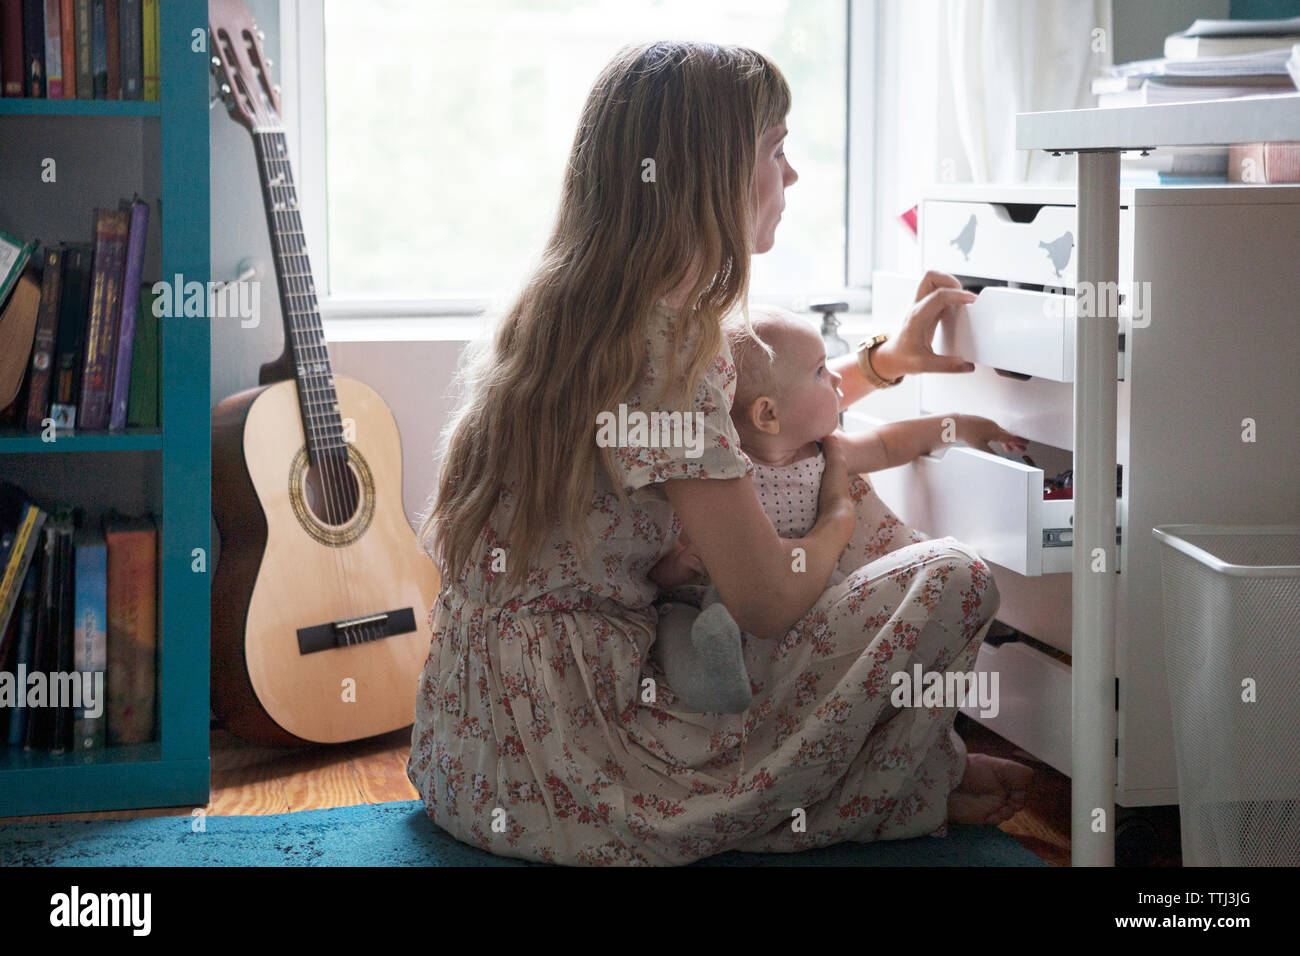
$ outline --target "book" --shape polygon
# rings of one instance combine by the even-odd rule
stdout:
[[[26,369],[33,349],[34,336],[40,304],[40,283],[30,271],[21,277],[19,284],[0,313],[0,408],[5,408],[16,400],[24,383]]]
[[[57,593],[58,566],[57,530],[52,519],[43,530],[40,552],[41,567],[29,667],[34,672],[49,674],[55,656],[52,651]],[[26,717],[22,740],[25,749],[36,749],[45,745],[48,739],[48,710],[43,707],[29,711]]]
[[[44,0],[23,0],[23,23],[24,57],[23,62],[25,95],[31,98],[44,98],[46,93],[45,74],[45,49]]]
[[[120,46],[120,14],[117,0],[104,0],[106,59],[106,74],[107,80],[106,99],[121,100]]]
[[[159,7],[158,0],[141,0],[142,47],[143,95],[144,100],[155,101],[160,100],[160,56],[159,33]]]
[[[1164,55],[1172,59],[1190,59],[1208,56],[1236,55],[1268,50],[1300,43],[1300,16],[1286,19],[1229,19],[1225,20],[1197,19],[1186,29],[1165,38]]]
[[[44,0],[45,52],[45,68],[46,96],[50,99],[63,99],[62,57],[61,0]]]
[[[56,524],[58,531],[56,542],[59,558],[58,603],[56,609],[56,660],[48,673],[70,674],[74,669],[75,551],[73,542],[74,524],[71,517],[64,516]],[[53,717],[53,723],[49,748],[52,753],[61,753],[70,750],[72,743],[73,710],[71,701],[61,698],[55,693],[57,684],[51,679],[50,691],[51,695],[50,706]]]
[[[93,99],[102,100],[107,98],[107,42],[104,0],[91,0],[91,54]]]
[[[91,0],[75,0],[75,50],[76,72],[76,91],[78,99],[94,99],[92,21]]]
[[[107,638],[107,562],[106,543],[97,529],[87,528],[81,530],[75,541],[75,617],[73,670],[80,676],[82,687],[82,703],[73,713],[73,737],[75,749],[81,752],[104,747],[106,716],[105,678]]]
[[[116,335],[119,327],[123,277],[130,222],[130,214],[122,210],[96,209],[90,305],[87,321],[78,405],[77,428],[91,430],[107,428],[112,391],[111,375],[114,369]]]
[[[141,12],[140,0],[119,0],[119,23],[121,84],[122,100],[141,100],[143,96],[143,62]]]
[[[21,617],[15,652],[13,672],[15,676],[14,688],[16,695],[20,695],[25,702],[26,672],[31,662],[32,647],[39,591],[40,576],[43,563],[43,549],[39,548],[25,578],[21,601]],[[22,746],[27,708],[18,704],[12,709],[7,739],[9,746],[16,748]]]
[[[1227,170],[1228,181],[1238,183],[1277,184],[1300,183],[1300,142],[1275,142],[1237,144],[1229,147]]]
[[[49,403],[54,359],[55,337],[57,329],[62,288],[64,250],[60,247],[46,250],[40,305],[34,337],[29,374],[25,429],[36,433],[42,429]]]
[[[108,703],[107,738],[110,745],[145,743],[153,738],[154,726],[158,642],[157,619],[157,530],[151,516],[132,518],[111,514],[105,518],[103,527],[107,548],[107,603],[108,613],[107,664]]]
[[[158,296],[147,283],[141,288],[139,308],[137,314],[136,340],[133,351],[128,401],[127,425],[131,427],[157,427],[161,418],[159,384],[161,356],[160,321],[153,308]]]
[[[140,284],[149,219],[149,205],[137,198],[129,204],[129,229],[113,375],[109,423],[110,430],[121,430],[126,426],[134,344],[140,297]]]
[[[46,520],[46,513],[36,504],[28,499],[21,489],[8,482],[0,482],[0,526],[12,532],[13,536],[0,577],[0,636],[6,631],[19,597],[23,581],[38,546],[40,532]],[[0,659],[8,655],[7,647],[0,650]]]
[[[74,0],[60,0],[61,54],[62,58],[63,86],[62,95],[64,99],[77,99],[76,18]]]
[[[71,244],[66,247],[62,292],[56,336],[54,374],[49,414],[59,431],[75,429],[78,393],[81,377],[82,344],[89,307],[92,257],[92,247],[87,244]]]
[[[7,97],[23,97],[25,89],[24,63],[25,51],[23,39],[23,0],[0,0],[0,80],[3,84],[3,95]]]
[[[24,242],[0,230],[0,305],[4,304],[11,290],[17,282],[37,246],[36,240]]]

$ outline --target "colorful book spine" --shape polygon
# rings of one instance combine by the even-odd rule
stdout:
[[[75,581],[75,622],[73,667],[79,676],[82,687],[82,705],[73,713],[73,737],[75,749],[81,752],[104,747],[106,718],[105,673],[107,658],[107,561],[106,544],[97,532],[87,529],[79,538],[76,548]]]
[[[39,557],[31,564],[24,582],[18,640],[15,655],[15,674],[23,675],[31,662],[32,649],[39,590],[41,564]],[[27,707],[18,706],[11,713],[8,731],[8,743],[10,747],[21,747],[24,737]],[[16,682],[18,693],[24,693],[24,681],[20,679]]]
[[[77,89],[76,74],[77,70],[76,47],[76,16],[74,0],[59,0],[60,5],[61,44],[64,99],[77,99]]]
[[[41,431],[48,407],[54,360],[55,338],[57,330],[62,288],[63,248],[53,248],[46,251],[39,313],[34,337],[29,379],[28,403],[24,428],[32,432]]]
[[[20,520],[15,531],[13,545],[8,555],[0,582],[0,636],[6,631],[21,591],[22,582],[39,544],[39,534],[47,515],[36,505],[28,502],[25,506]]]
[[[107,657],[108,715],[107,736],[110,745],[145,743],[153,737],[156,687],[156,666],[158,646],[157,619],[157,531],[151,518],[106,520],[108,636]]]
[[[62,294],[59,309],[59,322],[56,337],[54,375],[49,416],[61,431],[75,428],[83,342],[87,316],[89,309],[92,251],[89,245],[77,244],[66,247]]]
[[[120,56],[122,96],[124,100],[141,100],[143,96],[143,62],[141,12],[140,0],[119,0],[119,31],[121,46]]]
[[[91,0],[75,0],[76,88],[78,99],[94,99],[92,21]]]
[[[95,235],[90,308],[86,333],[78,413],[78,428],[93,430],[107,428],[112,390],[111,378],[115,364],[115,345],[120,315],[123,276],[131,216],[126,211],[97,209],[95,213]]]
[[[25,88],[24,65],[25,53],[23,39],[23,0],[0,0],[0,79],[3,83],[3,95],[7,97],[23,97]]]
[[[128,403],[127,425],[131,427],[157,427],[160,421],[159,373],[161,357],[160,338],[160,319],[154,312],[154,304],[158,296],[148,285],[141,289],[140,306],[137,315],[136,339],[132,361]]]
[[[56,610],[57,626],[57,653],[54,665],[51,670],[61,673],[69,673],[74,669],[75,553],[73,541],[74,529],[72,519],[60,520],[57,543],[60,553],[59,605]],[[54,718],[50,750],[54,753],[66,752],[72,745],[73,712],[70,702],[51,700],[51,708]]]
[[[106,38],[107,87],[106,98],[112,100],[121,100],[120,44],[120,12],[118,8],[118,0],[104,0],[105,30]]]
[[[160,100],[160,53],[159,30],[159,0],[142,0],[141,12],[142,28],[143,86],[144,100],[155,101]]]
[[[45,54],[46,96],[50,99],[63,99],[61,8],[61,0],[45,0],[44,18],[45,34]]]
[[[136,199],[130,206],[130,221],[126,263],[121,298],[121,304],[114,370],[112,378],[112,394],[109,430],[121,430],[126,426],[136,326],[139,309],[141,278],[149,218],[149,205]]]
[[[11,290],[16,285],[37,245],[35,240],[24,242],[4,232],[0,232],[0,305],[3,305]]]
[[[93,99],[102,100],[107,98],[107,41],[104,0],[91,0],[91,51]]]
[[[45,71],[45,45],[44,0],[23,0],[24,66],[24,83],[27,96],[31,98],[44,98],[46,94]]]

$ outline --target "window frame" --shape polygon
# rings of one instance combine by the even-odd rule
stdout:
[[[318,0],[280,0],[282,119],[294,162],[302,218],[317,289],[328,290],[329,251],[327,221],[325,98],[324,72],[325,38],[323,3]],[[876,0],[846,0],[846,78],[845,283],[840,289],[814,293],[819,297],[847,301],[850,313],[869,312],[875,245],[876,122],[878,13]],[[439,296],[411,299],[339,297],[322,290],[317,297],[322,320],[383,318],[444,319],[477,316],[494,306],[494,299]],[[809,295],[763,294],[762,299],[804,313],[813,299]]]

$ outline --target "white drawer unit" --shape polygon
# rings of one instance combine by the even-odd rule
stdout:
[[[1116,580],[1117,766],[1115,803],[1132,807],[1177,803],[1177,779],[1165,676],[1159,552],[1150,528],[1163,523],[1273,524],[1300,521],[1300,379],[1296,371],[1300,268],[1300,186],[1225,185],[1121,189],[1117,446],[1118,576]],[[1001,706],[996,718],[967,712],[1019,746],[1068,774],[1070,747],[1070,666],[1051,647],[1070,653],[1073,500],[1044,496],[1044,482],[1073,467],[1075,328],[1075,257],[1063,235],[1077,236],[1073,186],[935,185],[920,202],[922,266],[954,274],[980,298],[944,317],[935,335],[935,352],[962,356],[977,365],[973,373],[910,375],[899,388],[874,392],[845,414],[845,428],[855,430],[918,415],[962,413],[984,416],[1031,441],[1024,455],[956,445],[870,477],[882,498],[904,521],[935,537],[950,535],[974,548],[991,566],[1003,600],[997,617],[1031,639],[982,648],[976,668],[999,671]],[[875,274],[872,307],[879,331],[895,331],[913,305],[921,275]]]

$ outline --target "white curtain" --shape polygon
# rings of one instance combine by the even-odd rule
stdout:
[[[1074,182],[1075,158],[1015,149],[1014,141],[1016,113],[1092,107],[1097,103],[1088,86],[1093,77],[1112,62],[1111,0],[877,0],[877,268],[913,271],[920,267],[919,255],[898,216],[918,201],[923,191],[935,182]]]

